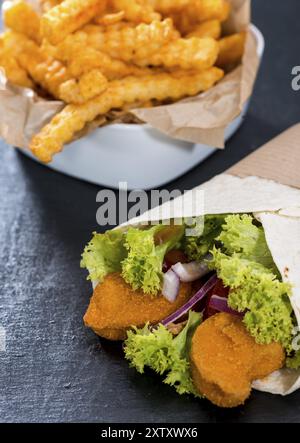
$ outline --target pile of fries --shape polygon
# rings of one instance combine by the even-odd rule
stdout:
[[[154,106],[172,102],[207,90],[217,83],[228,70],[240,63],[245,46],[245,32],[222,38],[222,22],[226,21],[230,12],[230,4],[224,0],[40,0],[40,12],[24,0],[5,2],[4,13],[5,32],[0,37],[0,65],[9,81],[16,85],[32,89],[45,98],[62,100],[67,105],[31,140],[30,149],[42,162],[48,162],[89,123],[96,121],[105,122],[109,113],[128,111],[133,108]]]

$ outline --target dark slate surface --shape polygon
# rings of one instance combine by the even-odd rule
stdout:
[[[0,322],[7,330],[7,351],[0,354],[0,422],[16,422],[59,422],[63,421],[138,422],[223,422],[230,421],[243,422],[268,421],[275,422],[300,421],[300,392],[285,398],[255,393],[245,407],[231,411],[218,410],[207,402],[178,396],[151,374],[141,377],[127,367],[118,345],[102,342],[82,325],[82,317],[88,304],[91,288],[79,266],[80,252],[96,226],[95,214],[97,207],[95,198],[98,188],[55,173],[37,164],[0,142]],[[227,151],[217,153],[203,164],[170,185],[169,188],[189,189],[220,172],[271,138],[299,120],[300,93],[293,92],[290,85],[292,66],[299,65],[300,5],[298,0],[254,0],[254,23],[260,27],[266,37],[267,47],[248,117],[239,133],[229,142]]]

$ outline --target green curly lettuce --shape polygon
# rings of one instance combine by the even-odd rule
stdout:
[[[130,228],[126,235],[125,246],[128,252],[127,256],[122,263],[122,276],[127,283],[135,290],[141,289],[146,294],[157,295],[161,290],[163,275],[162,268],[165,254],[176,247],[181,240],[184,233],[184,226],[178,226],[169,228],[163,225],[158,225],[145,230]],[[165,240],[156,244],[156,237],[165,230],[170,233]]]
[[[249,215],[228,215],[225,220],[222,231],[217,240],[222,245],[218,248],[214,247],[212,251],[212,259],[209,263],[210,268],[215,270],[225,286],[230,287],[228,303],[231,308],[240,312],[245,312],[243,321],[248,331],[255,339],[257,343],[267,344],[275,341],[281,343],[286,349],[290,350],[293,329],[292,308],[289,298],[292,286],[279,280],[278,272],[268,248],[262,226],[254,225],[254,218]]]
[[[299,369],[300,367],[300,350],[299,350],[295,352],[293,356],[286,359],[286,367],[290,369]]]
[[[216,243],[216,239],[222,231],[222,226],[225,220],[225,215],[206,215],[204,219],[204,223],[203,232],[199,233],[199,235],[185,237],[183,248],[189,259],[192,260],[201,261],[205,255],[209,252]]]
[[[128,332],[128,337],[125,343],[124,350],[126,359],[130,360],[130,366],[135,368],[140,373],[144,373],[145,367],[149,367],[157,373],[165,376],[164,383],[174,387],[179,394],[192,394],[196,396],[200,396],[194,387],[190,373],[189,353],[192,335],[203,319],[200,313],[190,311],[188,321],[185,327],[175,339],[164,325],[159,325],[155,330],[150,330],[148,324],[142,329],[135,328]]]
[[[277,269],[275,265],[266,241],[264,230],[262,226],[258,226],[254,224],[254,218],[250,215],[245,214],[241,215],[228,215],[225,219],[225,224],[222,225],[222,231],[216,240],[221,242],[224,250],[226,254],[231,255],[235,253],[242,257],[261,264],[277,273]]]
[[[292,335],[293,322],[292,319],[292,308],[288,296],[291,291],[290,285],[279,281],[276,275],[262,265],[258,263],[244,259],[235,254],[228,256],[215,248],[213,251],[213,260],[210,266],[217,270],[218,277],[223,281],[224,285],[230,287],[230,291],[228,303],[231,308],[240,312],[246,311],[243,321],[247,329],[255,339],[257,343],[267,344],[274,341],[279,342],[286,348],[290,346]]]
[[[84,250],[80,266],[87,269],[89,273],[88,279],[101,282],[107,274],[114,272],[121,272],[121,263],[127,255],[127,251],[124,245],[125,237],[123,232],[119,230],[114,230],[101,234],[93,233],[93,237]]]

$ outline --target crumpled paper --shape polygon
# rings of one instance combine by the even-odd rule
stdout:
[[[224,147],[224,134],[226,126],[240,113],[251,94],[258,69],[259,63],[254,35],[248,32],[244,57],[241,65],[229,74],[218,84],[210,90],[195,97],[183,100],[174,104],[133,110],[131,112],[137,119],[145,122],[171,137],[221,148]],[[41,99],[32,91],[21,88],[17,88],[6,81],[5,76],[1,74],[0,79],[0,135],[8,143],[21,148],[28,148],[29,141],[64,105],[60,102]],[[247,29],[250,23],[250,10],[251,0],[230,0],[232,7],[232,15],[224,26],[227,33],[239,32]],[[96,126],[93,123],[80,132],[80,138]],[[29,0],[32,4],[37,5],[37,0]],[[99,119],[102,124],[103,119]]]

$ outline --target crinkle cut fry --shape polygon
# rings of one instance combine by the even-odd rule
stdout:
[[[108,32],[99,32],[93,27],[88,26],[82,31],[87,33],[87,42],[88,46],[107,53],[112,57],[127,62],[135,62],[148,57],[158,51],[162,46],[179,37],[178,33],[175,29],[171,19],[167,19],[161,22],[155,21],[148,25],[143,23],[135,27],[127,27],[119,30]]]
[[[47,12],[54,7],[60,4],[64,0],[39,0],[40,5],[43,12]]]
[[[5,33],[4,40],[5,38],[6,43],[10,49],[15,51],[17,61],[20,65],[29,75],[32,79],[55,97],[59,99],[59,89],[60,85],[71,78],[66,68],[63,64],[44,53],[36,43],[25,36],[21,34],[10,31]]]
[[[193,37],[189,39],[179,39],[166,45],[150,57],[136,63],[141,66],[145,66],[149,65],[156,66],[163,66],[170,68],[179,67],[183,69],[191,69],[204,70],[214,65],[217,59],[219,51],[218,43],[213,38],[201,38]]]
[[[119,79],[130,75],[139,76],[145,75],[150,73],[150,70],[146,68],[140,68],[132,64],[126,64],[125,62],[113,58],[109,55],[101,51],[92,48],[88,43],[88,38],[85,32],[80,31],[67,37],[61,44],[54,48],[54,56],[61,61],[66,63],[70,74],[76,78],[80,78],[80,76],[86,74],[91,70],[99,69],[104,76],[109,80]]]
[[[180,13],[183,15],[188,14],[189,16],[194,18],[194,20],[199,22],[213,19],[217,19],[223,21],[227,19],[230,11],[230,6],[227,0],[148,0],[154,9],[164,15],[170,15]]]
[[[30,54],[25,55],[23,54],[19,57],[24,61],[24,65],[31,66],[29,72],[34,80],[55,97],[67,103],[81,104],[95,97],[101,93],[106,89],[108,82],[107,80],[100,70],[92,70],[80,76],[78,80],[73,78],[69,73],[66,67],[58,61],[51,58],[45,60],[44,62],[34,65],[34,61],[30,61]]]
[[[173,20],[175,25],[182,35],[185,35],[193,31],[194,27],[198,24],[210,20],[218,20],[222,22],[226,21],[229,16],[230,11],[231,7],[227,0],[190,0],[189,4],[186,7],[183,12],[179,11],[170,14]]]
[[[13,84],[22,87],[33,89],[34,86],[31,80],[28,76],[25,70],[21,68],[18,64],[17,60],[13,57],[3,57],[0,53],[0,70],[3,69],[5,73],[6,78]]]
[[[6,78],[13,84],[19,86],[33,89],[34,86],[32,81],[28,76],[26,71],[20,67],[15,57],[10,54],[9,55],[4,53],[0,51],[0,69],[2,68],[4,70]]]
[[[17,48],[11,47],[7,47],[7,35],[9,33],[8,31],[0,35],[0,68],[4,69],[6,77],[10,82],[18,86],[30,88],[34,87],[33,83],[29,77],[25,69],[22,68],[19,64],[16,57],[18,53]]]
[[[154,10],[150,3],[146,2],[142,0],[112,0],[112,6],[118,11],[124,11],[124,15],[126,20],[131,21],[138,23],[142,22],[146,23],[150,23],[155,20],[161,20],[161,15],[154,11]]]
[[[137,26],[137,24],[132,22],[122,20],[114,23],[109,24],[105,24],[99,23],[101,20],[101,16],[105,22],[106,21],[108,16],[107,14],[94,18],[93,22],[89,23],[79,30],[76,32],[82,31],[88,33],[86,34],[101,32],[101,33],[119,31],[122,29],[131,27],[132,28],[138,27]],[[112,13],[111,16],[113,15]]]
[[[108,86],[108,81],[99,69],[95,69],[88,72],[80,77],[79,82],[75,79],[71,79],[62,84],[59,89],[59,97],[67,103],[71,103],[80,104],[85,102],[97,96],[106,90]]]
[[[191,17],[196,15],[200,22],[214,19],[218,19],[222,22],[228,19],[231,8],[230,3],[226,0],[195,0],[193,5],[192,1],[188,8],[188,11]]]
[[[103,75],[100,70],[95,70],[84,73],[76,79],[74,79],[64,64],[48,55],[45,51],[23,35],[12,32],[6,32],[5,38],[11,49],[16,48],[16,58],[21,66],[30,76],[34,81],[56,98],[64,101],[67,103],[82,103],[98,95],[106,89],[107,84],[107,80]]]
[[[219,40],[219,55],[216,64],[221,67],[224,67],[240,62],[241,59],[244,53],[246,38],[246,32],[243,32],[235,34],[223,38]]]
[[[89,48],[86,51],[78,52],[78,58],[72,58],[68,64],[68,69],[73,76],[78,78],[87,73],[92,69],[99,69],[108,80],[116,80],[130,75],[141,76],[151,73],[148,68],[140,68],[134,65],[130,65],[118,60],[113,59],[108,55],[99,51],[96,51]]]
[[[35,59],[33,54],[30,53],[30,51],[25,51],[20,54],[18,58],[21,64],[28,72],[35,82],[41,86],[52,95],[56,98],[60,98],[59,90],[61,85],[67,81],[71,79],[65,67],[58,61],[51,58],[46,59],[42,61]]]
[[[85,124],[92,121],[98,116],[105,113],[114,108],[119,108],[125,104],[139,100],[145,101],[153,99],[162,100],[167,98],[178,99],[187,96],[193,96],[200,92],[207,90],[223,77],[223,71],[214,67],[202,72],[194,74],[184,73],[181,75],[174,75],[165,73],[140,78],[132,77],[128,77],[119,81],[112,82],[104,93],[98,97],[80,106],[68,105],[58,114],[31,141],[30,148],[35,155],[43,162],[51,162],[53,155],[61,151],[64,144],[70,142],[75,134],[83,128]]]
[[[39,43],[40,41],[40,17],[30,4],[23,0],[15,0],[11,2],[4,6],[3,15],[4,23],[6,27],[16,32],[23,34]]]
[[[202,23],[196,25],[193,29],[186,37],[187,38],[196,37],[201,38],[208,37],[216,39],[216,40],[220,38],[222,30],[221,27],[221,23],[219,20],[213,19],[215,20],[209,20]]]
[[[94,17],[106,8],[106,0],[64,0],[61,4],[57,5],[42,16],[41,27],[42,35],[53,44],[57,44],[61,41],[68,35],[77,30],[90,21]]]
[[[181,11],[191,3],[194,3],[195,0],[148,0],[148,2],[152,5],[153,9],[165,15],[167,15],[171,14],[175,12]]]
[[[125,15],[124,11],[122,9],[121,11],[114,13],[105,13],[104,15],[102,14],[94,19],[94,23],[96,23],[100,25],[101,26],[110,26],[115,25],[119,23],[124,19]]]

